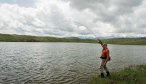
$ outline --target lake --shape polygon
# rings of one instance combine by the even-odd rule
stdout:
[[[94,75],[98,75],[99,73],[100,62],[100,58],[102,48],[99,44],[85,43],[67,43],[39,42],[0,42],[0,83],[5,84],[58,84],[88,84],[89,79]],[[108,46],[110,50],[111,61],[107,65],[110,71],[116,71],[122,69],[131,65],[135,65],[146,64],[146,46],[138,45],[108,45]]]

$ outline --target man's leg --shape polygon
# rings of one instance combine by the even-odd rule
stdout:
[[[106,66],[105,64],[104,68],[105,72],[106,70],[107,76],[111,76],[110,75],[108,68]]]
[[[102,79],[104,76],[103,69],[104,71],[104,66],[103,65],[105,60],[104,59],[100,59],[102,60],[100,68],[101,76]]]

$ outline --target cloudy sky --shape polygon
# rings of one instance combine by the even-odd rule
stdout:
[[[94,38],[93,32],[97,37],[146,37],[146,0],[0,0],[0,33],[7,34],[31,35],[42,36],[47,36],[68,37],[73,37]]]

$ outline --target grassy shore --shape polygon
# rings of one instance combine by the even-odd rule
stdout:
[[[72,38],[60,38],[54,37],[40,36],[36,36],[22,35],[8,34],[0,34],[0,42],[85,42],[89,43],[96,42],[95,40],[87,39]]]
[[[102,40],[106,43],[113,44],[129,45],[146,45],[146,38],[119,38],[117,39]]]
[[[75,42],[90,43],[97,43],[97,40],[87,39],[71,38],[61,38],[51,37],[35,36],[22,35],[8,34],[0,34],[0,42]],[[117,44],[132,45],[146,45],[146,38],[120,38],[116,39],[106,39],[108,40],[103,39],[102,41],[109,44]]]
[[[91,77],[90,84],[146,84],[146,65],[140,65],[138,66],[133,66],[126,68],[123,70],[116,72],[112,72],[111,75],[112,75],[109,79],[108,77],[104,78],[100,78],[99,76],[94,76],[92,79]]]

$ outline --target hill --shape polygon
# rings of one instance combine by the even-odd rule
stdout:
[[[0,34],[0,42],[76,42],[91,43],[97,43],[97,41],[92,39],[81,39],[76,37],[64,38],[51,37],[43,36],[35,36],[23,35],[7,34]],[[112,44],[116,44],[131,45],[146,45],[146,38],[144,37],[142,38],[117,38],[107,39],[103,39],[101,40],[105,43]]]
[[[61,38],[53,37],[41,36],[37,36],[23,35],[8,34],[0,34],[0,42],[97,42],[95,40],[87,39],[72,38]]]

